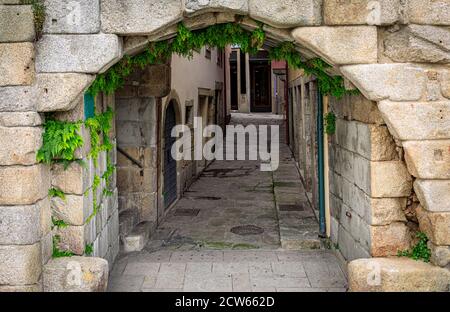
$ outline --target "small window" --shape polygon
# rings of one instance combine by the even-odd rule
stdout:
[[[86,120],[95,116],[95,101],[94,97],[90,94],[89,93],[85,93],[84,98],[84,110],[85,120]]]
[[[207,46],[205,48],[205,57],[210,60],[211,60],[211,48]]]

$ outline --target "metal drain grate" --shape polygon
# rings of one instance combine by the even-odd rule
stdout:
[[[292,211],[305,211],[305,208],[303,204],[283,204],[279,205],[279,210],[282,211],[287,211],[285,212]]]
[[[178,208],[180,209],[176,209],[174,213],[175,216],[191,216],[193,217],[198,215],[200,211],[200,209],[186,209]]]
[[[237,226],[232,228],[230,231],[231,232],[238,235],[244,236],[251,235],[255,235],[262,234],[264,231],[264,229],[260,227],[253,225],[244,225],[240,226]]]

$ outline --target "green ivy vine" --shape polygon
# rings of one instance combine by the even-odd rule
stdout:
[[[164,63],[173,53],[189,58],[193,56],[193,52],[200,49],[204,46],[216,47],[222,49],[231,44],[240,46],[242,51],[254,55],[263,46],[266,36],[262,23],[255,30],[249,31],[243,28],[240,24],[234,23],[216,24],[200,30],[189,30],[183,23],[179,23],[176,37],[172,39],[150,43],[144,52],[134,56],[126,56],[106,72],[97,76],[88,91],[92,96],[96,96],[99,92],[110,94],[123,86],[126,77],[130,75],[135,68],[143,68],[148,65]],[[348,93],[356,93],[345,89],[343,77],[337,76],[331,76],[325,71],[332,67],[319,58],[303,61],[293,42],[284,42],[269,50],[269,55],[272,60],[286,60],[290,67],[304,70],[305,74],[316,76],[320,90],[323,95],[331,95],[339,98]]]
[[[56,163],[63,163],[66,170],[71,162],[83,162],[77,159],[76,150],[82,147],[84,142],[80,133],[83,121],[72,122],[55,120],[52,115],[48,115],[44,125],[43,143],[37,154],[37,162],[50,165]],[[88,224],[97,214],[101,207],[98,203],[97,192],[104,179],[106,187],[102,191],[103,196],[110,196],[113,194],[110,184],[115,168],[111,160],[110,151],[114,148],[109,136],[112,127],[113,111],[109,106],[104,113],[96,114],[84,122],[85,127],[89,130],[91,144],[91,148],[88,157],[92,159],[96,169],[98,166],[98,157],[101,152],[106,152],[106,156],[107,164],[106,169],[102,176],[95,175],[92,186],[83,195],[92,190],[93,194],[93,213],[86,219],[85,224]],[[54,235],[53,240],[53,258],[74,256],[74,252],[60,250],[58,246],[60,239],[60,235]],[[62,190],[55,188],[51,188],[48,192],[49,198],[57,197],[65,200],[66,195]],[[52,217],[53,228],[62,229],[68,226],[63,220],[58,220]]]
[[[427,263],[430,262],[431,255],[431,251],[428,247],[428,244],[427,244],[429,240],[426,234],[421,232],[416,233],[416,237],[418,240],[417,244],[410,250],[399,251],[398,254],[399,257],[408,257],[417,261],[421,260]]]
[[[324,116],[325,126],[325,133],[329,135],[331,135],[335,134],[336,130],[336,116],[333,112],[329,112]]]

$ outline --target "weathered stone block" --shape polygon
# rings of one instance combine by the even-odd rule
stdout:
[[[48,264],[44,266],[43,275],[43,287],[45,292],[103,292],[107,290],[108,276],[108,262],[104,259],[89,257],[72,257],[68,258],[52,259]]]
[[[0,113],[0,127],[32,127],[39,126],[43,124],[43,119],[41,115],[35,112],[7,112],[5,113]]]
[[[13,87],[0,87],[0,112],[20,112],[35,111],[36,104],[38,100],[35,96],[33,91],[35,87],[29,86],[17,86]]]
[[[380,125],[385,123],[378,108],[376,102],[368,100],[364,96],[359,94],[360,95],[353,95],[349,96],[349,104],[351,111],[351,118],[354,120],[370,124],[376,124]]]
[[[405,159],[409,170],[413,176],[422,179],[450,179],[450,140],[437,140],[433,141],[408,141],[403,143],[405,154]]]
[[[0,189],[0,205],[26,205],[33,204],[47,196],[50,183],[49,171],[47,167],[43,165],[36,165],[32,166],[14,166],[0,167],[0,185],[3,185]]]
[[[363,94],[367,98],[374,101],[380,101],[385,99],[389,99],[393,101],[416,101],[420,99],[425,92],[426,82],[425,72],[421,69],[409,64],[370,64],[368,65],[353,65],[340,67],[343,75],[353,83]]]
[[[57,233],[60,237],[59,248],[62,250],[67,250],[72,252],[77,255],[84,255],[86,241],[85,236],[85,231],[87,231],[86,226],[66,226],[68,227],[58,229],[58,233]]]
[[[369,291],[384,291],[388,292],[407,291],[415,292],[424,291],[448,291],[448,285],[450,282],[450,272],[445,269],[439,268],[423,262],[405,258],[375,258],[373,259],[361,259],[350,262],[348,266],[348,272],[349,290],[354,292]]]
[[[294,30],[291,34],[297,42],[316,53],[322,57],[331,64],[336,65],[368,63],[377,63],[377,31],[376,27],[370,26],[351,26],[333,27],[323,26],[321,27],[301,27]]]
[[[321,13],[321,0],[281,0],[277,1],[265,0],[249,0],[249,10],[251,18],[262,21],[272,26],[282,28],[288,28],[305,25],[320,25],[322,20]]]
[[[356,242],[360,243],[365,250],[370,250],[371,244],[371,240],[370,227],[358,214],[354,212],[351,208],[344,204],[342,207],[341,219],[340,219],[342,227],[349,232]]]
[[[450,181],[446,180],[423,180],[417,179],[414,183],[414,189],[417,196],[421,203],[425,209],[431,212],[450,212]]]
[[[36,154],[42,144],[42,128],[36,127],[0,127],[0,146],[2,147],[0,150],[0,165],[31,165],[36,163]]]
[[[353,152],[357,152],[357,143],[358,139],[357,126],[356,122],[349,121],[341,119],[336,119],[336,143],[346,149]]]
[[[450,99],[450,70],[444,70],[440,72],[439,76],[439,80],[441,87],[441,92],[444,97]]]
[[[150,34],[163,27],[181,20],[182,16],[182,1],[176,0],[169,0],[162,2],[158,0],[101,0],[101,21],[102,31],[106,33],[125,34],[129,35],[146,34]]]
[[[450,245],[450,212],[431,212],[427,211],[420,206],[416,210],[416,214],[419,221],[420,230],[424,232],[432,242],[436,245]]]
[[[32,245],[26,245],[22,246],[14,245],[9,246],[7,245],[0,245],[0,285],[28,285],[35,284],[38,282],[41,272],[41,255],[40,244],[38,243]]]
[[[0,42],[14,42],[33,41],[35,36],[34,23],[34,18],[32,10],[31,5],[11,5],[5,6],[1,5],[0,8]]]
[[[248,0],[185,0],[185,10],[188,14],[210,12],[210,11],[217,12],[224,11],[228,12],[232,12],[243,15],[248,13]]]
[[[450,62],[450,55],[449,51],[450,47],[450,31],[448,28],[433,26],[409,25],[396,32],[389,34],[384,40],[384,54],[394,61],[399,62],[412,62],[435,63],[446,63]]]
[[[366,158],[373,161],[382,161],[395,160],[397,156],[396,147],[395,143],[386,126],[382,126],[370,125],[363,123],[356,123],[357,131],[357,147],[356,152]]]
[[[148,66],[141,77],[142,82],[138,89],[138,97],[164,97],[170,94],[171,88],[171,68],[169,64],[164,64],[162,65],[158,65]]]
[[[69,72],[86,73],[98,73],[104,71],[121,58],[122,45],[121,40],[118,36],[111,34],[97,34],[95,35],[44,35],[37,44],[36,71],[43,73],[65,73]],[[117,12],[122,12],[118,9]]]
[[[53,234],[54,233],[50,232],[41,238],[41,255],[42,265],[45,265],[52,258],[53,250]]]
[[[52,185],[67,194],[82,195],[91,185],[89,179],[88,168],[77,163],[72,163],[65,169],[62,164],[57,164],[53,165],[52,170]]]
[[[405,223],[399,222],[395,222],[388,225],[380,226],[371,226],[370,230],[371,234],[371,247],[370,251],[372,256],[376,257],[397,256],[399,251],[408,250],[411,244],[411,237],[410,232],[408,228]]]
[[[399,0],[380,0],[376,1],[368,0],[361,0],[357,1],[351,0],[324,0],[324,22],[328,25],[358,25],[362,24],[375,25],[385,25],[392,24],[398,21],[399,17]]]
[[[447,0],[409,0],[407,13],[409,22],[416,24],[425,24],[446,25],[450,25],[450,8],[449,4]]]
[[[354,184],[347,182],[344,178],[342,187],[343,191],[343,202],[350,207],[369,225],[387,225],[393,222],[402,221],[407,221],[402,208],[406,208],[406,198],[371,198],[362,190],[357,187]]]
[[[35,72],[34,57],[35,56],[33,43],[24,42],[26,43],[0,43],[0,86],[7,86],[30,85],[33,81]]]
[[[44,25],[44,33],[66,34],[89,33],[98,33],[100,30],[100,9],[99,0],[79,0],[75,1],[65,0],[64,1],[58,0],[45,0],[44,3],[46,7],[46,17]]]
[[[432,244],[434,243],[429,242],[428,245],[431,251],[431,256],[430,260],[433,264],[441,267],[445,267],[450,264],[450,247],[448,246],[439,246]]]
[[[450,124],[446,118],[450,113],[450,101],[426,102],[419,102],[407,103],[384,101],[380,101],[379,107],[384,119],[395,137],[402,140],[415,140],[438,139],[443,139],[450,138]]]
[[[410,195],[412,188],[412,179],[405,165],[402,161],[383,161],[381,162],[371,162],[371,185],[370,194],[374,197],[406,197]]]
[[[30,245],[39,242],[41,236],[40,219],[40,206],[36,203],[35,205],[23,206],[0,206],[0,245]]]
[[[48,197],[39,202],[35,205],[39,205],[40,215],[40,225],[41,235],[45,235],[51,232],[52,226],[53,226],[51,216],[50,199],[49,201]]]
[[[53,213],[58,219],[63,220],[68,224],[78,226],[82,226],[86,220],[89,216],[92,209],[92,201],[88,200],[91,199],[89,195],[65,195],[65,200],[58,197],[52,198],[51,203]]]
[[[37,74],[36,96],[38,97],[37,111],[42,112],[67,111],[73,109],[78,103],[80,99],[95,77],[91,75],[69,73],[67,74]]]
[[[370,257],[370,253],[359,243],[341,226],[339,226],[338,235],[338,241],[339,249],[343,256],[349,261],[354,259],[365,258]]]

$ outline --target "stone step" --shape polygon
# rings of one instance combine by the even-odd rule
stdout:
[[[155,230],[155,222],[140,222],[132,231],[132,232],[123,238],[123,251],[126,253],[140,251],[144,248],[148,241],[152,232]]]
[[[438,267],[422,261],[418,261],[407,258],[397,258],[380,258],[360,259],[350,262],[348,266],[348,270],[349,290],[355,292],[379,291],[392,292],[408,292],[412,291],[417,292],[426,292],[435,291],[444,292],[449,291],[450,281],[450,270]]]
[[[122,238],[128,235],[135,227],[138,224],[139,220],[139,215],[137,210],[133,209],[129,209],[123,211],[119,213],[119,233]]]

